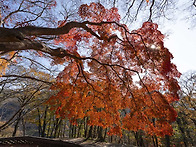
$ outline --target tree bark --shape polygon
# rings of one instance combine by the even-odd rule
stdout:
[[[41,137],[45,137],[45,136],[46,132],[45,134],[46,129],[47,119],[47,114],[48,106],[46,106],[44,114],[44,118],[42,128]]]
[[[69,33],[69,31],[73,28],[81,28],[88,32],[100,40],[104,39],[101,37],[96,33],[89,27],[86,25],[95,25],[100,26],[103,24],[110,24],[114,23],[118,25],[120,25],[115,22],[105,22],[95,23],[87,21],[81,22],[76,22],[72,21],[67,23],[63,26],[58,28],[50,28],[44,27],[28,26],[11,29],[9,28],[4,28],[0,27],[0,55],[2,55],[12,51],[23,50],[27,50],[31,49],[41,51],[49,54],[53,56],[61,57],[61,58],[66,56],[67,52],[63,49],[52,49],[48,47],[47,47],[42,43],[37,41],[33,41],[27,38],[33,36],[52,35],[60,35]],[[108,41],[109,41],[113,38],[117,38],[117,35],[110,35],[112,36],[108,37]]]
[[[97,141],[102,142],[104,142],[103,133],[103,129],[100,125],[98,128],[98,137]]]
[[[39,108],[37,108],[38,116],[38,127],[39,137],[41,137],[42,128],[41,119],[40,112]]]
[[[88,125],[87,124],[88,118],[86,118],[88,117],[84,118],[84,137],[87,138],[88,132]]]
[[[104,132],[104,137],[103,135],[104,142],[106,139],[107,131],[107,127]]]
[[[56,124],[54,132],[54,138],[56,138],[57,134],[57,132],[62,121],[62,119],[56,119]]]
[[[144,142],[142,136],[143,135],[139,132],[134,132],[134,134],[137,144],[137,146],[141,147],[145,147]]]
[[[181,133],[185,147],[189,146],[188,145],[187,138],[186,140],[185,132],[180,119],[181,118],[177,117],[176,121],[178,125],[178,127],[181,132]]]
[[[170,137],[167,135],[165,135],[166,147],[170,147]]]
[[[26,127],[24,118],[22,116],[22,120],[21,118],[22,122],[23,134],[24,137],[26,133]]]
[[[158,147],[158,141],[156,135],[154,135],[153,137],[152,135],[152,139],[153,141],[154,147]]]
[[[93,126],[90,126],[88,133],[88,136],[83,140],[85,141],[92,137]]]
[[[72,136],[72,128],[73,126],[70,122],[69,129],[69,138],[73,137]]]
[[[50,137],[54,137],[53,133],[56,126],[56,122],[54,117],[56,116],[54,116],[52,121],[53,123],[53,125],[51,129],[50,136]]]
[[[80,133],[82,126],[82,120],[78,126],[78,128],[77,137],[80,137]]]
[[[14,129],[12,136],[14,137],[16,135],[18,128],[19,123],[21,119],[22,111],[19,112],[21,113],[19,113],[15,124]]]
[[[47,137],[49,137],[49,135],[51,127],[51,119],[52,119],[50,114],[49,124],[48,125],[47,133]]]

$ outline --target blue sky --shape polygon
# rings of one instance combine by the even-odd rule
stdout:
[[[174,15],[174,19],[167,20],[167,19],[161,23],[157,23],[161,25],[159,25],[159,30],[168,37],[165,38],[165,45],[170,51],[173,55],[174,57],[173,61],[177,66],[178,70],[182,73],[183,73],[190,70],[195,70],[196,72],[196,26],[191,28],[191,24],[190,20],[189,22],[185,19],[186,15],[191,16],[191,14],[196,14],[195,9],[191,9],[195,12],[190,11],[188,8],[189,5],[192,5],[191,1],[187,0],[178,0],[180,1],[175,1],[180,9],[176,9],[171,15]],[[130,30],[135,29],[141,27],[141,23],[136,23],[130,25]],[[82,2],[86,3],[90,3],[90,1],[88,0],[82,0]],[[139,19],[143,16],[138,16]],[[146,13],[142,13],[141,15],[142,15]],[[118,11],[121,13],[123,12]]]
[[[170,32],[168,36],[166,37],[165,41],[165,45],[170,51],[173,55],[174,56],[173,63],[175,63],[177,66],[178,70],[182,73],[183,73],[189,70],[196,70],[196,28],[190,28],[190,23],[189,23],[184,20],[180,19],[170,24],[167,24],[165,28],[162,31],[162,33],[166,33]]]

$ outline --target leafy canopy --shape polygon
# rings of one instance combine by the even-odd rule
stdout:
[[[67,65],[62,72],[58,75],[56,85],[52,86],[52,89],[59,89],[58,94],[50,98],[49,103],[54,106],[58,117],[68,117],[72,123],[77,125],[77,119],[89,118],[89,125],[101,126],[104,128],[110,128],[109,134],[121,135],[121,129],[131,130],[136,131],[140,129],[145,131],[149,134],[153,135],[155,134],[160,136],[167,135],[171,135],[172,131],[171,122],[174,121],[177,115],[175,111],[169,104],[178,99],[178,93],[179,87],[175,78],[181,76],[177,70],[175,65],[171,63],[172,55],[167,48],[165,48],[163,43],[164,35],[158,29],[158,25],[151,22],[145,22],[141,28],[137,30],[129,31],[125,24],[119,24],[120,16],[116,8],[107,9],[102,5],[98,3],[92,3],[89,5],[85,4],[81,5],[78,12],[83,21],[92,22],[87,26],[100,37],[94,36],[90,33],[77,28],[72,29],[68,34],[61,35],[54,43],[63,43],[68,53],[75,56],[74,58],[66,57]],[[80,55],[80,49],[89,51],[89,53]],[[59,59],[54,63],[61,63],[63,59]]]
[[[163,42],[164,36],[158,29],[158,25],[149,21],[143,23],[142,27],[136,30],[130,31],[126,25],[119,23],[121,19],[117,8],[113,8],[107,9],[99,3],[90,3],[90,5],[84,4],[80,6],[78,12],[81,22],[61,20],[57,28],[29,26],[27,22],[15,23],[17,28],[10,28],[0,27],[0,46],[1,55],[0,64],[0,68],[2,76],[9,63],[15,58],[22,59],[18,55],[22,54],[24,56],[31,50],[30,54],[32,53],[36,56],[43,58],[52,58],[52,65],[62,64],[65,68],[57,75],[55,83],[51,86],[51,90],[58,90],[58,93],[50,98],[48,102],[51,106],[51,109],[56,111],[57,117],[65,118],[69,118],[70,122],[77,125],[77,121],[88,117],[88,124],[92,126],[100,126],[104,128],[109,128],[108,134],[113,135],[122,135],[122,129],[137,131],[138,130],[143,130],[149,134],[163,136],[172,134],[171,122],[175,121],[177,115],[171,104],[173,102],[179,99],[178,92],[180,88],[176,79],[181,75],[177,70],[175,65],[170,61],[173,57],[167,48],[165,48]],[[51,2],[47,4],[51,7],[55,7],[56,3]]]

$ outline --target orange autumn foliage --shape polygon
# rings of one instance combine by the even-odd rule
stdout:
[[[48,102],[51,106],[51,109],[56,110],[56,116],[64,118],[68,118],[73,124],[77,124],[77,120],[88,117],[88,125],[99,126],[110,129],[108,135],[122,135],[122,129],[137,131],[142,130],[151,135],[163,136],[172,134],[171,122],[175,121],[177,114],[170,104],[178,99],[178,94],[179,86],[176,78],[181,75],[177,70],[175,65],[170,61],[173,57],[167,48],[165,48],[163,43],[164,35],[158,29],[158,25],[151,22],[145,22],[142,27],[137,30],[129,31],[125,24],[119,24],[120,16],[116,8],[107,9],[99,3],[92,3],[89,5],[81,5],[78,12],[82,20],[101,24],[95,25],[88,25],[92,30],[100,36],[100,38],[95,37],[88,32],[77,28],[72,29],[69,33],[61,36],[55,40],[56,44],[60,43],[64,44],[68,52],[74,56],[74,58],[65,57],[59,60],[67,61],[67,64],[62,72],[58,75],[56,84],[51,87],[52,90],[58,90],[58,93],[50,98]],[[89,52],[85,54],[81,54],[81,50],[88,50]],[[56,64],[61,62],[57,60]],[[118,36],[113,38],[110,36]]]

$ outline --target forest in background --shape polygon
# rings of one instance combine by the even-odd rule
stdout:
[[[77,120],[79,125],[74,125],[70,124],[69,120],[65,118],[57,118],[54,111],[50,109],[50,105],[45,104],[45,102],[50,96],[47,85],[45,85],[41,82],[36,82],[33,80],[29,80],[18,78],[14,79],[15,83],[20,84],[23,79],[25,83],[26,82],[24,87],[22,89],[12,90],[5,88],[1,93],[1,98],[7,98],[6,102],[1,101],[1,107],[0,111],[1,117],[1,124],[2,126],[5,122],[9,122],[7,126],[0,133],[0,137],[23,136],[23,135],[44,137],[53,138],[84,138],[84,142],[86,139],[95,140],[102,138],[102,141],[121,144],[140,146],[166,146],[168,138],[171,146],[194,146],[196,142],[195,138],[196,126],[196,113],[195,109],[196,101],[195,97],[196,95],[196,89],[195,85],[196,81],[196,72],[191,71],[183,74],[180,80],[181,91],[180,94],[180,100],[172,104],[177,112],[178,112],[178,116],[176,121],[172,123],[172,126],[174,131],[172,136],[165,137],[151,136],[147,134],[141,130],[135,131],[131,131],[123,130],[123,134],[122,137],[116,136],[117,135],[108,136],[107,133],[108,130],[98,126],[91,126],[87,125],[88,118]],[[42,89],[42,92],[38,91],[35,93],[35,89]],[[7,83],[13,78],[7,78]],[[24,100],[28,100],[29,102],[25,104]]]

